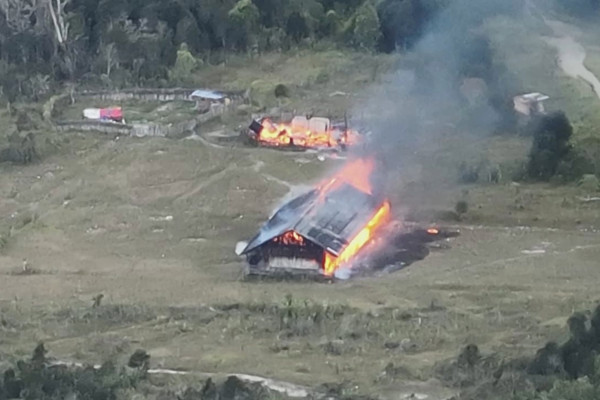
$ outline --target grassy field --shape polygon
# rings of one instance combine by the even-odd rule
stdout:
[[[480,135],[433,130],[420,151],[405,158],[402,169],[395,171],[390,193],[396,213],[423,223],[440,222],[457,226],[463,232],[447,250],[432,253],[428,258],[392,275],[332,284],[301,282],[245,282],[240,279],[243,262],[233,253],[236,242],[249,239],[292,186],[313,183],[344,160],[319,161],[315,153],[292,153],[191,140],[121,138],[117,141],[98,135],[40,131],[37,138],[44,148],[43,161],[26,167],[0,164],[0,313],[2,317],[0,360],[27,354],[42,339],[54,358],[95,363],[129,354],[138,346],[149,350],[153,365],[207,372],[237,372],[267,376],[314,387],[326,382],[352,382],[351,392],[384,394],[394,399],[414,382],[428,381],[436,364],[456,356],[465,343],[477,343],[485,354],[499,353],[503,358],[532,353],[547,340],[565,337],[564,322],[573,310],[589,309],[597,300],[599,246],[597,229],[600,225],[599,203],[584,203],[579,198],[594,194],[577,187],[545,184],[512,184],[508,177],[500,184],[457,185],[457,167],[462,159],[485,159],[505,166],[525,160],[530,141],[514,136],[488,138]],[[398,60],[394,57],[328,52],[315,54],[267,55],[254,62],[232,58],[225,66],[205,67],[197,79],[225,89],[255,88],[259,98],[256,109],[280,106],[341,116],[345,109],[364,100],[366,87],[381,81]],[[571,82],[551,68],[551,50],[521,42],[519,50],[505,55],[507,63],[531,89],[547,92],[560,103],[563,93],[586,105],[579,118],[586,121],[595,106],[577,82]],[[459,199],[467,199],[471,209],[460,222],[443,220]],[[270,88],[279,82],[289,84],[293,95],[282,104],[270,95]],[[226,116],[214,129],[234,130],[247,115]],[[534,63],[523,55],[533,47],[541,53]],[[431,381],[419,391],[433,393],[442,389]],[[92,308],[92,297],[105,294],[101,307]],[[514,38],[496,35],[500,47]],[[348,95],[329,96],[339,90]],[[144,112],[143,104],[132,107]]]
[[[160,102],[149,102],[135,101],[131,100],[117,103],[108,101],[96,100],[89,100],[87,103],[77,102],[61,110],[56,119],[62,121],[77,121],[82,120],[82,113],[85,108],[102,108],[118,106],[123,107],[124,117],[127,123],[141,124],[142,123],[154,123],[166,125],[193,119],[197,114],[194,103],[182,101],[162,103]]]

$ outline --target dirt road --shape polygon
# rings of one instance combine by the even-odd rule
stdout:
[[[554,20],[544,19],[546,25],[552,29],[555,37],[545,37],[544,40],[549,44],[557,49],[558,53],[557,64],[566,74],[574,78],[583,80],[590,85],[593,92],[600,98],[600,81],[584,64],[586,57],[586,50],[576,39],[581,35],[581,31],[577,28],[568,24]]]

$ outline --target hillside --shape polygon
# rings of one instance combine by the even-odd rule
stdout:
[[[96,364],[128,357],[136,348],[143,348],[151,355],[151,367],[197,372],[203,381],[206,373],[259,375],[315,389],[336,388],[336,396],[373,395],[386,400],[417,392],[431,399],[447,399],[461,390],[437,372],[454,359],[467,344],[476,343],[484,355],[508,360],[532,355],[549,340],[562,341],[568,336],[564,323],[573,311],[593,309],[597,301],[600,214],[597,190],[571,182],[514,182],[530,152],[532,137],[515,132],[492,132],[487,119],[479,125],[470,118],[485,109],[467,105],[459,96],[446,103],[418,93],[406,96],[404,74],[421,66],[420,53],[381,54],[340,47],[338,51],[304,48],[254,55],[227,53],[227,63],[209,63],[190,72],[188,83],[178,81],[177,86],[249,91],[252,101],[209,121],[184,138],[130,137],[56,130],[56,119],[79,119],[83,108],[116,105],[99,101],[58,104],[53,119],[42,118],[50,96],[26,102],[15,98],[0,114],[4,129],[0,149],[9,145],[10,134],[34,133],[40,160],[26,165],[4,163],[0,165],[0,303],[2,342],[0,359],[4,364],[28,355],[40,340],[57,360]],[[233,252],[237,242],[251,238],[285,196],[304,185],[314,184],[345,162],[345,155],[329,158],[318,152],[288,152],[214,140],[216,133],[234,136],[258,113],[280,114],[289,111],[349,119],[379,129],[378,144],[390,158],[388,194],[397,216],[410,223],[443,225],[461,229],[461,236],[427,258],[395,273],[327,284],[308,282],[269,281],[249,282],[241,278],[244,261]],[[486,19],[482,27],[494,56],[494,71],[509,71],[486,78],[490,89],[509,76],[507,87],[549,94],[548,111],[564,110],[574,125],[572,145],[598,164],[596,120],[600,103],[588,84],[570,76],[556,64],[557,50],[548,40],[565,37],[537,17],[503,15]],[[172,123],[194,114],[193,103],[122,102],[126,118]],[[496,183],[482,178],[470,184],[460,180],[460,163],[500,167],[503,176]],[[594,28],[584,25],[574,39],[586,50],[585,66],[595,74],[600,54],[593,42]],[[468,202],[468,212],[456,219],[455,204],[461,200]],[[284,83],[290,94],[276,98],[276,85]],[[91,87],[77,80],[74,91]],[[164,386],[183,384],[175,377]],[[103,297],[95,307],[92,299],[101,293]],[[506,109],[505,105],[493,108],[496,114]],[[545,14],[552,22],[561,16]],[[62,86],[56,93],[70,93]]]

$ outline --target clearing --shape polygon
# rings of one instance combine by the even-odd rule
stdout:
[[[448,250],[433,253],[427,259],[391,275],[329,285],[306,282],[241,282],[241,261],[234,253],[236,242],[250,238],[285,194],[297,185],[310,184],[344,160],[319,161],[316,153],[287,153],[267,149],[212,145],[202,140],[111,138],[89,134],[47,134],[55,149],[43,162],[25,167],[0,165],[0,246],[0,310],[2,317],[2,357],[29,355],[36,342],[43,340],[54,358],[93,363],[124,355],[141,346],[150,352],[153,366],[207,372],[254,374],[313,387],[326,382],[353,382],[355,392],[388,394],[406,391],[410,382],[429,379],[434,364],[455,356],[463,345],[476,342],[485,353],[500,352],[507,357],[532,352],[547,340],[565,336],[564,321],[572,311],[591,308],[597,299],[600,251],[600,202],[583,202],[591,194],[575,186],[512,184],[509,179],[498,185],[455,185],[458,161],[479,156],[506,166],[523,161],[530,141],[516,137],[481,137],[451,130],[433,131],[422,150],[406,158],[390,195],[397,211],[419,222],[436,221],[466,195],[471,209],[457,226],[463,231]],[[337,116],[349,105],[360,101],[360,96],[328,96],[341,86],[350,94],[381,78],[377,65],[393,65],[393,58],[338,54],[317,54],[309,57],[273,55],[262,61],[263,70],[229,63],[227,67],[208,68],[205,74],[226,81],[236,70],[236,83],[258,85],[257,76],[271,76],[273,82],[291,82],[296,94],[282,106],[327,110]],[[235,130],[247,114],[223,118],[221,129]],[[396,376],[382,378],[382,372],[390,362],[398,367]],[[105,296],[100,307],[92,308],[92,298],[101,293]],[[563,75],[557,85],[577,85]]]

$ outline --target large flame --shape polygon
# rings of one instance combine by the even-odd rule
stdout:
[[[377,230],[389,221],[390,213],[390,204],[386,201],[376,213],[366,226],[351,240],[347,246],[337,258],[329,252],[325,252],[325,257],[323,266],[325,275],[332,276],[339,267],[350,260],[367,244],[373,239]]]
[[[327,147],[350,146],[356,144],[359,140],[359,134],[352,130],[346,130],[342,131],[329,129],[325,131],[319,132],[310,130],[305,127],[289,124],[276,124],[268,119],[263,119],[262,124],[263,128],[258,135],[258,141],[276,146],[289,146],[293,145],[301,147],[321,148]]]
[[[329,252],[325,252],[325,256],[323,264],[324,272],[327,276],[332,276],[337,268],[351,260],[364,246],[374,239],[375,234],[377,230],[388,222],[391,211],[389,202],[385,201],[371,219],[355,237],[351,239],[340,255],[336,257]],[[357,189],[365,193],[372,194],[371,177],[375,168],[374,160],[370,159],[359,159],[348,163],[336,174],[334,178],[325,183],[320,189],[322,195],[344,183],[352,185]]]
[[[333,276],[338,268],[349,263],[366,245],[375,241],[378,230],[389,222],[391,213],[390,203],[386,199],[373,214],[365,225],[348,242],[337,257],[325,249],[322,262],[323,273],[327,276]],[[371,180],[372,175],[375,169],[375,162],[371,159],[358,159],[347,163],[330,179],[318,186],[319,200],[324,204],[328,194],[347,184],[364,193],[372,195],[373,191]],[[303,246],[307,243],[304,237],[295,231],[288,231],[273,240],[276,242],[285,245]]]
[[[320,192],[324,194],[331,190],[340,186],[341,184],[346,183],[365,193],[372,194],[371,178],[375,165],[373,160],[358,159],[348,163],[331,179],[320,186]]]

